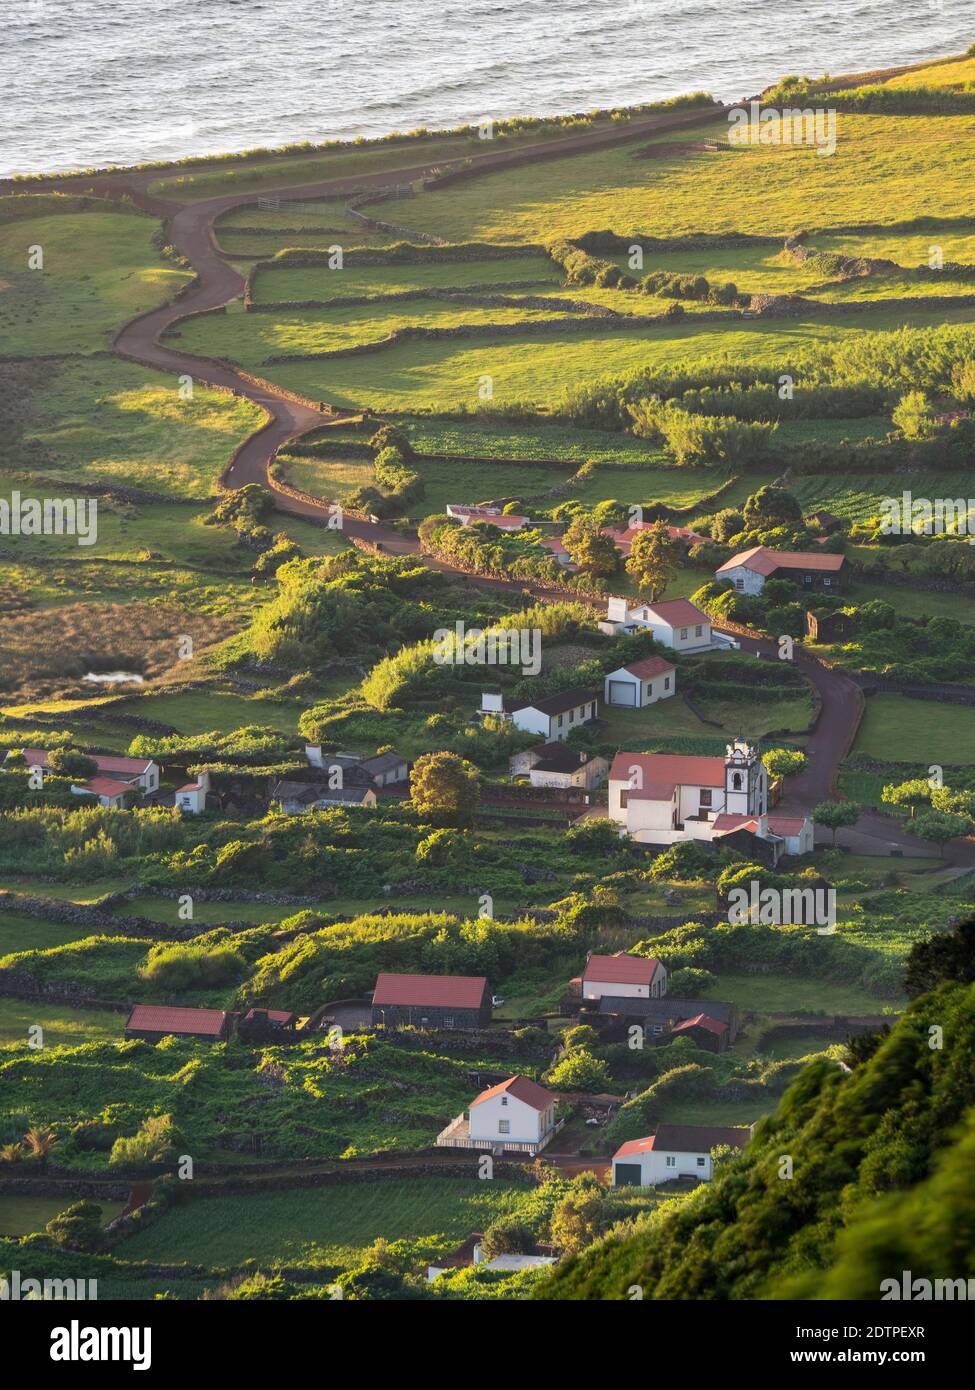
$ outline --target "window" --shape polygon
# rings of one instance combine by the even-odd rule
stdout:
[[[557,724],[559,728],[562,728],[564,724],[564,715],[559,715],[558,717]]]
[[[628,804],[628,790],[621,790],[619,796],[619,804],[621,809],[625,809]]]
[[[499,1120],[498,1130],[499,1134],[506,1135],[510,1134],[510,1121],[506,1120]]]
[[[664,678],[664,690],[670,690],[671,679],[669,675]]]
[[[447,1029],[452,1029],[455,1025],[453,1016],[444,1016],[444,1027]]]
[[[734,790],[741,790],[742,786],[742,777],[740,772],[733,773],[732,784]]]
[[[830,587],[832,583],[831,577],[826,576],[828,577],[824,577],[823,582],[824,587]]]
[[[695,636],[700,638],[703,634],[703,625],[698,624],[695,628]]]
[[[696,1160],[697,1167],[702,1168],[706,1166],[706,1158],[703,1156],[698,1156]]]
[[[712,803],[712,789],[708,788],[702,788],[700,791],[700,805],[703,807],[711,807]]]
[[[667,1168],[671,1168],[676,1167],[677,1161],[675,1155],[667,1155],[666,1157],[665,1164]]]
[[[812,575],[807,573],[803,575],[803,584],[808,587],[812,585]]]
[[[508,1096],[501,1096],[501,1103],[502,1107],[507,1107],[508,1103]]]
[[[688,632],[688,628],[685,627],[680,629],[680,640],[684,641],[687,637]]]
[[[744,580],[740,578],[736,578],[734,582],[735,589],[738,591],[743,591],[744,587]]]

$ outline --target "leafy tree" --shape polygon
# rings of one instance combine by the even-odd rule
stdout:
[[[908,998],[913,999],[937,989],[943,983],[952,982],[968,985],[975,983],[975,915],[970,914],[957,922],[950,933],[941,933],[914,944],[907,958],[904,988]]]
[[[515,1214],[498,1218],[488,1227],[480,1243],[482,1252],[488,1259],[504,1254],[531,1254],[535,1248],[535,1239],[531,1228]]]
[[[770,777],[775,779],[797,774],[803,771],[807,764],[806,755],[800,751],[780,748],[768,750],[763,756],[763,763]]]
[[[606,1191],[593,1174],[583,1174],[573,1181],[571,1188],[554,1209],[549,1226],[551,1242],[565,1255],[575,1254],[587,1247],[602,1233],[608,1223],[606,1209]]]
[[[96,775],[98,770],[98,764],[94,759],[77,751],[63,748],[55,748],[48,754],[48,765],[51,771],[80,780],[86,780]]]
[[[621,846],[620,829],[617,823],[605,817],[591,817],[571,826],[566,830],[565,839],[567,847],[584,852],[619,852]]]
[[[606,1063],[583,1048],[568,1051],[545,1075],[546,1083],[560,1090],[600,1093],[607,1090],[612,1080]]]
[[[784,489],[771,485],[767,485],[760,488],[746,500],[743,510],[746,530],[765,531],[781,526],[794,527],[802,524],[802,508],[797,499]]]
[[[619,568],[619,554],[612,540],[603,535],[598,524],[593,518],[578,514],[570,523],[563,535],[563,545],[573,561],[588,573],[608,577]]]
[[[811,814],[814,824],[831,828],[834,846],[836,842],[836,834],[839,829],[855,825],[861,814],[861,809],[858,804],[848,801],[841,802],[823,802],[816,806]]]
[[[744,515],[740,509],[730,508],[723,508],[712,517],[710,532],[712,539],[721,543],[727,543],[731,541],[745,529]]]
[[[626,562],[626,570],[633,582],[638,596],[653,602],[662,594],[679,567],[680,547],[669,535],[666,523],[660,521],[633,536],[629,556]]]
[[[934,409],[923,391],[906,392],[892,412],[892,421],[907,440],[921,440],[933,437],[937,433],[939,428]]]
[[[915,816],[918,807],[932,803],[932,788],[926,779],[912,779],[902,783],[885,785],[882,790],[881,803],[910,808],[911,818]]]
[[[45,1227],[45,1234],[61,1248],[83,1252],[95,1252],[101,1247],[104,1239],[101,1224],[102,1208],[91,1200],[83,1200],[69,1206],[50,1220]]]
[[[972,822],[969,817],[935,810],[930,810],[919,815],[916,819],[914,829],[920,837],[939,845],[941,856],[944,857],[944,846],[949,841],[969,834],[972,828]]]
[[[476,812],[480,795],[480,778],[476,767],[456,754],[448,752],[424,753],[416,760],[411,776],[411,797],[414,808],[421,817],[436,823],[466,824],[472,820]]]

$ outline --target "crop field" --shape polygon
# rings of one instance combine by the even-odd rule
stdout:
[[[392,1240],[440,1235],[457,1243],[503,1214],[516,1212],[528,1193],[525,1188],[506,1183],[447,1178],[367,1183],[359,1185],[198,1199],[186,1207],[174,1209],[152,1227],[125,1241],[125,1257],[160,1261],[235,1265],[248,1258],[351,1265],[378,1236]]]

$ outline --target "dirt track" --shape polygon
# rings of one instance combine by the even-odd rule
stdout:
[[[299,499],[279,490],[267,472],[278,448],[323,424],[330,416],[294,401],[270,383],[260,387],[242,376],[232,365],[201,358],[162,344],[159,337],[189,314],[227,304],[244,293],[244,279],[218,250],[213,226],[220,215],[272,194],[288,199],[307,200],[343,195],[427,177],[432,167],[421,164],[407,168],[258,192],[229,194],[184,205],[166,201],[148,192],[161,171],[122,172],[52,180],[28,186],[32,192],[47,189],[90,193],[109,198],[128,197],[142,209],[167,221],[169,241],[194,269],[199,282],[181,298],[133,319],[117,332],[112,346],[118,354],[147,366],[234,391],[262,408],[269,420],[238,449],[223,471],[221,482],[231,489],[258,482],[273,491],[278,510],[321,522],[328,517],[327,499]],[[837,796],[836,774],[855,737],[862,706],[858,689],[848,677],[800,653],[796,664],[816,690],[822,703],[820,718],[808,742],[809,762],[805,772],[791,780],[782,809],[798,812]],[[609,131],[596,131],[439,164],[440,169],[466,168],[485,173],[525,163],[606,148],[663,131],[706,123],[728,108],[652,118]],[[419,553],[418,542],[390,528],[345,516],[344,534],[377,543],[389,554]],[[849,835],[861,841],[899,844],[913,852],[930,853],[930,847],[905,834],[885,817],[869,816]],[[494,588],[516,588],[544,601],[558,601],[567,595],[522,583],[465,576],[472,583]],[[953,862],[975,862],[975,842],[963,841],[948,847],[947,856]],[[777,660],[775,645],[767,639],[741,637],[741,647]],[[24,191],[25,186],[0,181],[0,192]],[[429,567],[451,572],[451,567],[427,558]]]

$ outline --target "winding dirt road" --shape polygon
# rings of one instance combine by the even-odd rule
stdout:
[[[231,489],[258,482],[273,492],[278,510],[322,523],[329,517],[327,500],[297,497],[282,491],[267,473],[279,448],[321,426],[340,412],[320,411],[294,400],[269,382],[257,383],[229,363],[190,354],[161,342],[162,336],[189,315],[226,305],[243,294],[245,280],[218,248],[214,226],[221,215],[269,196],[300,201],[345,196],[429,177],[434,169],[427,163],[412,167],[251,192],[239,192],[180,205],[152,194],[150,185],[162,176],[159,171],[130,171],[54,179],[29,185],[30,189],[88,193],[111,199],[128,198],[141,209],[165,220],[169,242],[194,270],[198,281],[180,298],[134,318],[117,332],[112,345],[117,354],[143,365],[231,391],[252,401],[264,411],[268,421],[238,448],[223,470],[220,483]],[[791,780],[782,810],[807,812],[814,804],[837,797],[836,774],[855,737],[862,709],[861,693],[850,678],[800,652],[795,663],[821,699],[821,715],[807,745],[809,756],[807,771]],[[438,164],[439,170],[468,169],[483,174],[529,162],[608,148],[663,131],[706,123],[729,108],[653,118],[609,131],[595,131]],[[344,516],[344,534],[379,544],[389,554],[419,553],[418,541],[391,528]],[[916,849],[920,843],[885,817],[869,816],[860,821],[867,838]],[[465,580],[487,587],[517,589],[546,602],[565,599],[565,593],[515,581],[481,579],[464,573]],[[737,635],[742,647],[774,661],[778,651],[770,639]],[[959,842],[960,862],[975,858],[975,844]],[[24,185],[0,181],[0,192],[24,191]],[[425,562],[433,568],[463,574],[428,557]]]

